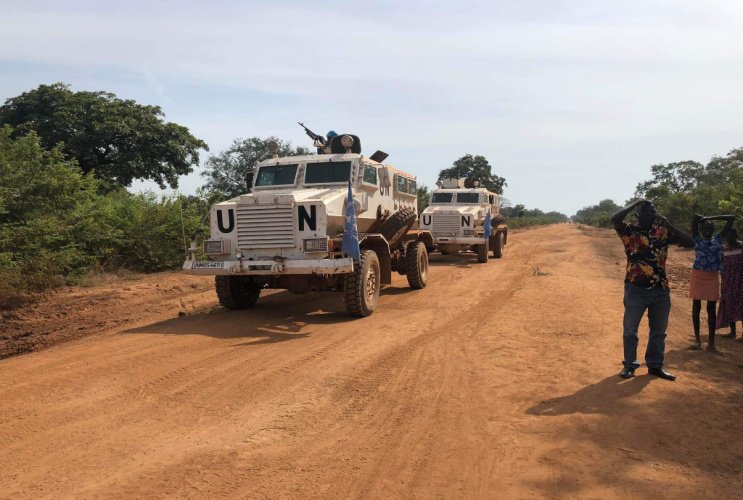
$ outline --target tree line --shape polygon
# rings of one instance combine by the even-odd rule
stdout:
[[[732,150],[724,156],[714,156],[705,164],[693,160],[651,165],[650,170],[650,178],[638,184],[633,197],[624,204],[628,204],[638,198],[645,198],[654,201],[658,211],[679,227],[690,230],[693,216],[698,213],[703,215],[726,214],[736,215],[739,230],[743,230],[741,223],[743,219],[743,147]],[[610,218],[620,207],[611,200],[603,200],[598,205],[582,208],[575,216],[576,222],[602,227],[611,227]]]
[[[6,100],[0,108],[0,305],[6,297],[82,282],[95,270],[110,272],[122,269],[149,272],[179,267],[185,256],[185,247],[193,236],[207,237],[209,207],[214,203],[245,193],[245,178],[258,162],[269,157],[268,141],[279,142],[281,156],[313,153],[276,137],[237,139],[225,150],[209,156],[203,164],[203,184],[193,196],[178,195],[158,196],[153,193],[130,193],[127,189],[134,180],[149,180],[161,187],[177,189],[179,176],[191,173],[208,145],[181,125],[165,121],[162,109],[122,99],[109,92],[73,91],[66,83],[43,85]],[[439,172],[439,179],[469,175],[493,192],[502,193],[507,180],[495,174],[485,156],[467,154]],[[558,222],[566,219],[565,215],[517,206],[503,208],[513,226]],[[419,184],[418,195],[421,210],[428,204],[429,188]]]

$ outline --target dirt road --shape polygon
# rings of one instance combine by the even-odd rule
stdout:
[[[369,319],[349,320],[337,295],[273,293],[251,311],[229,312],[217,307],[207,279],[165,275],[132,283],[129,291],[105,294],[94,310],[71,303],[67,318],[88,314],[84,327],[100,322],[98,334],[0,362],[0,496],[10,498],[66,497],[366,497],[469,498],[582,497],[733,498],[743,487],[743,368],[743,344],[720,339],[724,357],[686,350],[690,334],[689,303],[677,289],[669,332],[667,367],[680,376],[676,383],[658,380],[639,370],[635,380],[618,379],[621,357],[621,308],[623,253],[612,233],[561,225],[513,234],[504,259],[478,265],[473,257],[433,256],[429,287],[411,292],[400,278],[383,293],[378,311]],[[671,251],[676,275],[682,279],[689,254]],[[55,336],[76,327],[60,317]],[[160,301],[157,289],[181,288]],[[648,338],[644,321],[641,346]]]

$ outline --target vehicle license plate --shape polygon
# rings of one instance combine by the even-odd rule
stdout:
[[[223,262],[204,261],[193,262],[192,269],[221,269],[225,266]]]

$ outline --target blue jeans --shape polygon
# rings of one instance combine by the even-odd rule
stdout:
[[[666,333],[671,305],[670,294],[669,290],[661,288],[646,289],[638,287],[629,283],[625,283],[624,300],[625,312],[623,322],[624,365],[636,368],[641,365],[637,362],[638,330],[642,317],[647,309],[650,330],[648,343],[645,355],[645,361],[648,368],[661,368],[664,363],[664,357]]]

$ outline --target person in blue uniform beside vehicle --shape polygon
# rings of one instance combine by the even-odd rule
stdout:
[[[665,267],[669,244],[673,243],[688,248],[694,247],[694,241],[691,236],[675,227],[664,217],[658,214],[653,203],[641,198],[613,215],[612,223],[624,246],[627,259],[624,294],[623,342],[624,358],[620,378],[632,378],[640,365],[637,360],[638,330],[642,318],[647,310],[650,329],[645,359],[649,374],[668,380],[676,380],[675,376],[664,369],[666,332],[671,305],[669,284]],[[637,224],[628,224],[623,221],[634,210],[637,218]]]

